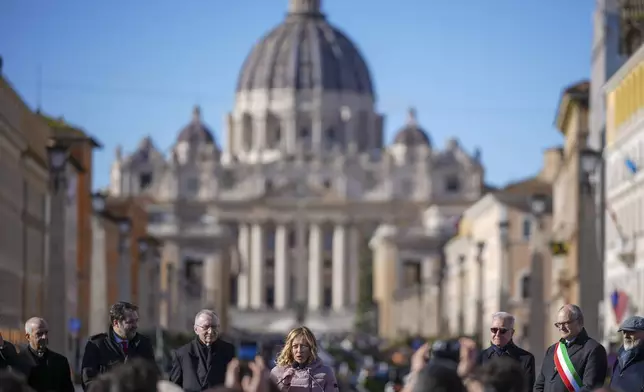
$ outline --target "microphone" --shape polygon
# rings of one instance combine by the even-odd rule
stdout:
[[[289,378],[292,378],[294,375],[294,370],[290,369],[288,369],[283,377],[276,385],[277,387]],[[295,369],[294,365],[293,368],[294,369]]]

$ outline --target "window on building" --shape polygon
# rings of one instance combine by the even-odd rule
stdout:
[[[522,231],[522,235],[524,240],[529,240],[531,235],[532,223],[531,218],[526,216],[523,220]]]
[[[267,247],[269,250],[273,250],[275,249],[275,245],[276,235],[275,230],[270,230],[267,237]]]
[[[410,286],[415,285],[421,282],[421,265],[420,261],[416,260],[407,260],[403,262],[403,270],[404,282],[405,286]]]
[[[266,305],[270,308],[274,308],[275,304],[275,291],[273,286],[267,286],[266,289],[265,293],[266,297]]]
[[[453,193],[456,192],[460,191],[461,185],[458,176],[454,175],[449,175],[445,180],[445,185],[447,192]]]
[[[521,282],[520,286],[521,288],[521,298],[524,299],[529,299],[530,297],[530,276],[527,274],[521,278]]]
[[[326,230],[324,234],[324,249],[327,250],[331,250],[333,245],[333,232],[329,230]]]
[[[308,129],[306,128],[301,128],[299,133],[301,138],[308,138],[310,135],[310,133]]]
[[[153,177],[151,173],[141,173],[139,176],[139,186],[140,190],[145,190],[149,188],[151,186]]]
[[[233,306],[237,306],[238,294],[238,277],[234,276],[230,276],[230,281],[229,303],[229,304]]]
[[[270,180],[266,180],[265,185],[265,189],[267,192],[270,191],[274,188],[273,186],[273,182]]]
[[[191,177],[193,178],[189,178],[187,182],[187,188],[188,192],[192,193],[196,193],[198,191],[199,187],[199,179],[195,177]]]
[[[291,248],[295,248],[296,246],[296,235],[294,230],[289,230],[288,237],[288,247]]]
[[[194,298],[201,296],[201,292],[202,286],[201,281],[203,261],[192,259],[185,259],[185,265],[184,276],[187,283],[187,289],[188,295]]]
[[[324,290],[324,301],[323,306],[326,310],[327,309],[331,308],[332,304],[332,288],[330,287],[325,287]]]

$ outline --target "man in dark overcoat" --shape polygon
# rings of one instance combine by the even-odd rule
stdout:
[[[617,392],[622,392],[639,391],[644,389],[644,318],[638,316],[634,316],[625,320],[618,331],[623,333],[623,345],[620,349],[617,356],[617,360],[613,367],[613,371],[610,383],[610,388]]]
[[[108,372],[119,364],[124,363],[133,358],[140,358],[155,363],[154,351],[150,340],[137,332],[139,316],[137,305],[122,301],[114,304],[110,309],[110,326],[107,332],[91,336],[86,344],[81,366],[82,386],[86,392],[92,382],[101,374]]]
[[[498,312],[493,315],[490,330],[491,335],[490,339],[491,343],[490,347],[482,351],[479,355],[479,366],[499,358],[509,358],[515,361],[520,365],[524,375],[525,391],[531,391],[535,381],[535,358],[531,353],[517,346],[513,341],[515,320],[514,316],[506,312]]]
[[[18,355],[20,370],[26,378],[28,385],[36,392],[74,392],[74,387],[71,376],[71,369],[68,361],[66,357],[49,349],[48,346],[48,339],[49,327],[44,319],[38,317],[34,317],[25,322],[25,334],[28,344],[26,348],[22,349]]]
[[[207,390],[224,384],[227,367],[229,363],[235,356],[235,347],[219,338],[220,328],[220,319],[213,310],[202,310],[195,316],[194,329],[196,338],[189,343],[179,348],[172,353],[172,368],[168,379],[187,392],[198,392]]]
[[[564,306],[558,311],[555,326],[559,331],[561,338],[558,342],[548,348],[545,354],[540,372],[538,376],[534,388],[534,392],[567,392],[571,391],[588,392],[592,391],[603,386],[605,382],[607,371],[607,356],[606,351],[600,343],[588,336],[584,326],[584,320],[582,310],[576,305],[569,304]]]

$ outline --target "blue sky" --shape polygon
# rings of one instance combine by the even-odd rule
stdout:
[[[466,149],[482,148],[487,181],[498,185],[534,174],[539,170],[543,149],[561,143],[561,137],[552,124],[562,87],[588,77],[594,0],[471,0],[449,1],[421,0],[323,0],[323,7],[331,22],[342,29],[355,41],[369,63],[378,96],[378,109],[387,115],[386,126],[388,141],[404,123],[408,106],[416,106],[419,120],[437,146],[442,147],[447,139],[455,135]],[[288,0],[121,0],[99,1],[75,0],[2,0],[0,19],[0,53],[4,60],[4,73],[32,108],[39,104],[46,113],[60,115],[97,137],[106,146],[95,154],[95,186],[107,185],[115,146],[121,143],[130,152],[144,135],[152,135],[159,147],[167,151],[182,126],[189,122],[193,105],[201,104],[205,119],[222,143],[224,114],[232,108],[235,84],[241,64],[255,42],[284,18]]]

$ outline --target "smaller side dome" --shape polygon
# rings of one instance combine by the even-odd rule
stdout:
[[[140,142],[135,152],[131,156],[131,161],[137,163],[141,163],[149,161],[152,155],[156,150],[156,149],[150,136],[145,136]]]
[[[431,146],[431,142],[427,132],[418,125],[416,111],[414,108],[410,108],[408,118],[407,124],[397,132],[393,143],[410,147],[414,147],[420,145]]]
[[[193,110],[193,117],[190,123],[183,128],[180,132],[177,139],[177,143],[184,142],[199,144],[205,143],[206,144],[216,144],[212,133],[202,121],[201,110],[199,106],[195,106]]]

